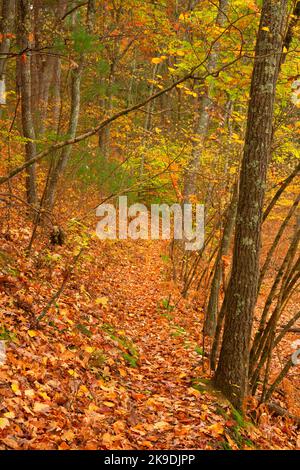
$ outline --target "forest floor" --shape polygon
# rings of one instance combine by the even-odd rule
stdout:
[[[270,415],[263,406],[258,413],[256,425],[244,420],[219,393],[213,391],[206,382],[210,377],[207,358],[203,355],[201,331],[204,314],[196,301],[182,299],[168,274],[165,243],[146,241],[101,242],[97,239],[92,239],[73,272],[62,294],[38,324],[36,320],[51,297],[58,289],[66,272],[66,260],[72,259],[74,246],[70,243],[62,247],[34,249],[29,258],[25,251],[30,235],[30,225],[23,227],[20,220],[3,240],[1,249],[0,304],[0,339],[6,340],[6,361],[0,368],[0,449],[250,449],[296,449],[300,444],[295,425],[292,421]]]

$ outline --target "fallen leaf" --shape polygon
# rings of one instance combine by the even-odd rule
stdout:
[[[160,421],[154,424],[154,429],[161,431],[169,430],[172,426],[167,422],[163,421]]]
[[[8,419],[6,418],[0,418],[0,429],[4,429],[6,427],[10,425],[10,423]]]
[[[37,332],[33,330],[28,330],[28,334],[30,337],[34,337],[37,336]]]
[[[104,401],[103,404],[106,405],[106,406],[111,408],[116,406],[117,405],[113,402],[109,401]]]
[[[11,388],[14,393],[19,396],[21,395],[21,391],[20,391],[18,382],[14,382],[11,384]]]
[[[49,405],[38,402],[35,402],[33,408],[34,412],[40,412],[45,413],[49,411],[50,407]]]
[[[220,423],[219,422],[207,427],[209,428],[206,429],[215,437],[216,437],[223,434],[224,432],[224,426]]]

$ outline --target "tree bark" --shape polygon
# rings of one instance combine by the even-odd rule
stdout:
[[[210,112],[211,102],[210,97],[211,91],[211,87],[208,86],[205,94],[198,97],[199,103],[198,115],[195,126],[195,133],[199,136],[200,142],[195,142],[193,146],[191,157],[184,176],[184,187],[183,191],[184,201],[188,203],[191,196],[195,195],[197,188],[197,179],[201,162],[201,156],[204,143],[208,130],[210,118]],[[228,6],[228,0],[219,0],[219,7],[216,19],[216,24],[221,27],[226,23],[226,13]],[[216,43],[213,47],[208,59],[208,63],[207,67],[208,71],[213,71],[216,67],[218,61],[219,55],[218,45]]]
[[[27,139],[25,146],[26,162],[35,157],[36,154],[35,131],[32,112],[32,97],[31,74],[31,55],[30,50],[32,46],[32,14],[30,7],[30,2],[27,0],[17,0],[17,30],[19,46],[21,50],[21,54],[18,59],[19,75],[20,80],[21,108],[23,136]],[[26,172],[26,190],[28,203],[35,204],[37,200],[36,183],[36,163],[27,168]]]
[[[2,36],[2,40],[0,44],[0,105],[6,104],[6,98],[5,94],[6,88],[5,74],[7,59],[7,54],[9,53],[11,40],[10,34],[12,31],[13,22],[14,8],[15,0],[3,0],[2,3],[1,17],[0,24],[0,29]],[[0,117],[1,115],[1,107],[0,109]]]
[[[217,316],[219,309],[219,297],[222,275],[222,257],[227,255],[229,249],[235,222],[238,195],[237,190],[237,184],[235,184],[233,190],[232,199],[226,212],[226,216],[222,238],[219,250],[215,264],[214,274],[211,286],[209,300],[206,313],[204,327],[204,335],[213,337],[215,333],[217,320]]]
[[[55,197],[58,181],[66,166],[71,152],[71,147],[68,146],[63,148],[57,161],[50,171],[50,175],[45,194],[45,207],[51,211],[55,201]],[[74,138],[76,134],[79,116],[80,106],[80,88],[82,69],[82,65],[79,65],[78,67],[72,70],[71,83],[71,107],[68,132],[69,138]]]
[[[79,65],[71,70],[71,106],[69,123],[68,134],[71,139],[75,138],[77,130],[79,118],[80,110],[81,78],[84,65],[84,58],[81,53],[79,60]],[[60,178],[67,164],[71,151],[71,147],[69,146],[63,148],[58,159],[52,168],[50,168],[50,172],[49,179],[46,186],[44,198],[45,202],[45,206],[48,210],[52,211],[54,205],[57,186]],[[93,33],[95,14],[95,4],[94,0],[89,0],[87,10],[86,28],[90,35]]]
[[[244,399],[248,392],[248,378],[249,358],[253,313],[257,299],[259,272],[259,261],[261,238],[261,230],[268,160],[271,152],[272,130],[276,85],[278,77],[283,46],[283,33],[286,25],[287,11],[287,0],[264,0],[255,52],[254,68],[252,77],[245,144],[241,170],[232,271],[222,308],[225,313],[225,322],[223,339],[218,366],[214,379],[215,384],[238,409],[242,409]]]

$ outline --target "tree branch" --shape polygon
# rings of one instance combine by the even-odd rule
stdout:
[[[193,68],[190,72],[180,79],[174,82],[170,85],[152,95],[143,101],[121,111],[103,120],[96,126],[75,137],[62,142],[58,142],[47,149],[39,153],[34,157],[27,161],[22,165],[16,168],[6,175],[7,176],[0,177],[0,185],[5,183],[15,176],[54,151],[58,150],[66,146],[78,143],[96,134],[101,130],[116,120],[137,110],[143,107],[153,100],[170,91],[180,84],[191,78],[192,74],[206,61],[206,57],[202,62]],[[238,57],[221,67],[218,72],[220,73],[241,59],[242,55],[241,52]],[[204,82],[206,78],[215,74],[217,72],[213,71],[203,75],[202,79]]]

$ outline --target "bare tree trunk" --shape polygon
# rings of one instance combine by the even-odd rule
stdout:
[[[191,157],[186,170],[184,178],[184,187],[183,194],[185,202],[189,202],[191,196],[195,195],[197,187],[197,179],[201,162],[201,156],[205,140],[208,130],[210,118],[210,110],[211,104],[210,95],[212,90],[209,86],[206,92],[203,96],[198,97],[199,103],[195,128],[195,133],[199,136],[200,142],[194,142]],[[226,13],[228,6],[228,0],[219,0],[219,7],[216,19],[216,24],[221,27],[226,23]],[[219,51],[216,43],[213,47],[208,59],[207,69],[212,72],[216,67],[219,56]]]
[[[84,59],[81,54],[79,61],[79,65],[71,70],[71,107],[68,132],[69,138],[74,138],[76,135],[78,124],[80,109],[80,94],[81,78],[84,65]],[[44,201],[45,199],[45,207],[50,211],[53,209],[58,182],[67,164],[71,151],[72,147],[68,146],[63,148],[56,163],[54,165],[50,170],[50,175],[45,190]],[[93,29],[95,13],[95,0],[89,0],[88,3],[86,25],[87,31],[91,34],[93,33]]]
[[[54,68],[53,77],[53,124],[58,135],[60,125],[61,107],[62,103],[61,96],[61,60],[60,58],[56,58],[55,57],[56,61]]]
[[[232,272],[222,308],[225,318],[224,332],[219,361],[214,380],[215,384],[236,407],[241,409],[248,390],[248,378],[249,358],[253,312],[257,301],[259,272],[259,261],[261,238],[261,231],[267,167],[271,150],[272,136],[272,128],[276,87],[278,77],[283,46],[283,35],[287,17],[287,0],[264,0],[262,10],[260,24],[256,46],[254,67],[252,78],[245,145],[240,178],[239,196],[236,225]]]
[[[52,57],[44,56],[41,62],[42,64],[42,68],[39,81],[40,81],[39,100],[38,99],[39,107],[39,120],[38,135],[44,135],[46,128],[46,123],[48,112],[48,108],[50,88],[51,83],[54,71],[58,61],[56,57]]]
[[[17,0],[17,23],[18,43],[23,53],[18,59],[19,75],[20,79],[21,105],[23,135],[27,140],[25,144],[26,159],[27,161],[35,157],[36,153],[35,132],[32,111],[32,104],[31,67],[31,55],[30,50],[32,46],[31,42],[32,30],[32,22],[30,4],[29,0]],[[34,164],[27,168],[26,181],[27,202],[35,204],[37,200],[36,181],[36,165]]]
[[[61,58],[57,56],[53,57],[54,62],[52,79],[53,91],[53,113],[52,115],[53,119],[53,123],[55,130],[58,135],[60,125],[61,109],[62,102],[61,97],[61,77],[62,73],[61,68]],[[55,12],[57,17],[60,18],[65,14],[67,7],[67,0],[58,0],[57,8]]]
[[[215,264],[213,280],[212,281],[209,300],[204,325],[204,334],[208,336],[214,336],[216,327],[217,317],[219,309],[219,297],[222,275],[222,257],[227,255],[229,249],[235,222],[237,206],[238,192],[237,184],[235,184],[233,190],[232,199],[226,212],[226,216],[222,238],[220,246]]]
[[[88,0],[87,13],[87,21],[86,19],[87,30],[90,34],[93,33],[94,27],[95,18],[96,8],[96,1],[94,0]]]
[[[10,34],[12,31],[14,10],[15,0],[3,0],[2,5],[0,25],[0,29],[2,36],[2,40],[0,44],[0,105],[6,104],[6,94],[5,96],[6,86],[5,74],[7,59],[7,55],[9,52],[11,39]],[[0,107],[0,117],[2,110]]]
[[[152,117],[151,115],[153,108],[154,104],[153,102],[149,102],[146,108],[146,112],[144,128],[146,132],[151,130]],[[154,82],[159,69],[159,64],[155,64],[153,69],[152,76],[152,81],[149,92],[149,96],[153,95],[154,87]],[[144,172],[145,158],[145,154],[143,151],[141,156],[140,171],[140,176],[142,179]]]
[[[36,131],[40,136],[45,133],[47,121],[49,102],[51,91],[51,85],[54,80],[54,99],[56,100],[53,107],[56,107],[57,101],[57,83],[60,87],[60,58],[55,55],[46,54],[42,52],[34,54],[32,66],[33,76],[34,81],[32,84],[34,98],[32,103],[38,111],[35,116],[36,120]],[[34,0],[33,4],[34,20],[35,33],[34,35],[36,49],[40,48],[40,39],[43,22],[43,12],[43,2],[40,0]],[[47,9],[47,21],[51,21],[54,27],[57,18],[61,18],[65,12],[67,7],[67,0],[55,0],[51,6]],[[56,108],[54,112],[56,118]],[[48,17],[51,13],[51,17]]]
[[[66,166],[70,155],[72,147],[68,146],[63,148],[57,161],[52,168],[46,190],[45,195],[45,205],[48,210],[52,210],[54,203],[58,181]],[[76,134],[79,116],[80,106],[80,88],[82,69],[82,64],[71,71],[71,108],[68,133],[69,138],[74,138]]]

